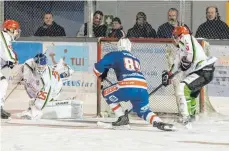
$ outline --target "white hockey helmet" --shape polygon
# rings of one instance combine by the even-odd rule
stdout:
[[[117,46],[119,51],[125,50],[131,52],[131,43],[129,39],[127,38],[122,38],[118,41]]]

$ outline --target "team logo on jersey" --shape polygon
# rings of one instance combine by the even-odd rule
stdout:
[[[145,106],[141,107],[141,112],[145,112],[145,111],[149,110],[149,104],[148,104]]]
[[[115,102],[118,101],[118,98],[113,95],[112,94],[109,98],[109,99],[111,102]]]

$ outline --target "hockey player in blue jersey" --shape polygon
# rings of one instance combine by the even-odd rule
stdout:
[[[133,111],[137,113],[138,116],[159,129],[170,131],[175,127],[171,124],[163,123],[161,119],[153,112],[149,109],[149,101],[148,97],[149,97],[147,90],[147,83],[141,71],[140,66],[140,62],[135,56],[131,54],[131,42],[127,39],[120,39],[117,44],[118,48],[118,51],[111,52],[107,54],[97,63],[95,63],[94,72],[101,80],[105,79],[110,68],[114,69],[118,82],[106,88],[102,92],[102,94],[108,104],[112,110],[118,118],[118,120],[112,123],[112,126],[121,126],[129,124],[128,111],[124,113],[119,102],[124,101],[130,101],[133,107]]]

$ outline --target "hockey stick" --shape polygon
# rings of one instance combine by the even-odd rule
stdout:
[[[162,82],[161,84],[149,93],[149,97],[150,96],[160,89],[163,85]],[[179,73],[181,71],[176,71],[175,73],[170,76],[169,75],[169,79],[171,79]]]
[[[20,84],[21,80],[16,84],[16,85],[7,96],[4,101],[6,101],[14,91],[16,88],[17,90],[18,85]]]
[[[109,79],[105,78],[104,80],[110,84],[110,85],[114,85],[113,84]]]
[[[21,82],[23,78],[23,77],[22,75],[14,87],[9,94],[5,97],[5,102],[7,100],[14,91],[15,90],[16,90],[18,86]],[[22,68],[24,67],[20,67],[16,74],[12,76],[14,77],[18,76],[19,73],[20,75],[20,70],[24,70]]]
[[[163,84],[160,84],[159,86],[154,89],[154,90],[149,93],[149,97],[150,96],[153,94],[163,86]],[[175,77],[178,73],[180,73],[179,69],[178,71],[177,71],[173,74],[170,76],[169,75],[169,79],[171,79]],[[178,109],[178,113],[180,114],[179,104],[176,98],[176,102]]]

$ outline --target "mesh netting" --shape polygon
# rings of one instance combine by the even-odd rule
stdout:
[[[141,69],[147,81],[148,89],[149,93],[153,91],[157,86],[161,84],[161,74],[163,70],[169,70],[173,63],[174,57],[174,52],[176,49],[174,45],[169,41],[165,43],[155,42],[150,42],[132,42],[132,54],[136,56],[140,60],[141,64]],[[166,87],[163,87],[149,97],[149,103],[150,107],[154,112],[159,113],[170,113],[174,114],[179,113],[178,99],[176,98],[175,91],[176,87],[183,75],[180,72],[173,80],[173,84]],[[102,56],[110,52],[117,50],[116,42],[101,42],[101,50]],[[107,112],[112,113],[110,109],[105,100],[104,100],[102,96],[101,105],[101,113]],[[114,71],[110,69],[107,77],[112,83],[116,83],[117,81]],[[132,106],[130,102],[121,102],[122,108],[131,110]],[[206,101],[205,104],[206,110],[210,110],[212,104],[208,101]],[[104,80],[103,85],[104,88],[109,87],[110,84]],[[197,101],[197,111],[199,114],[200,106],[199,101]],[[205,96],[205,100],[207,100],[207,96]]]

